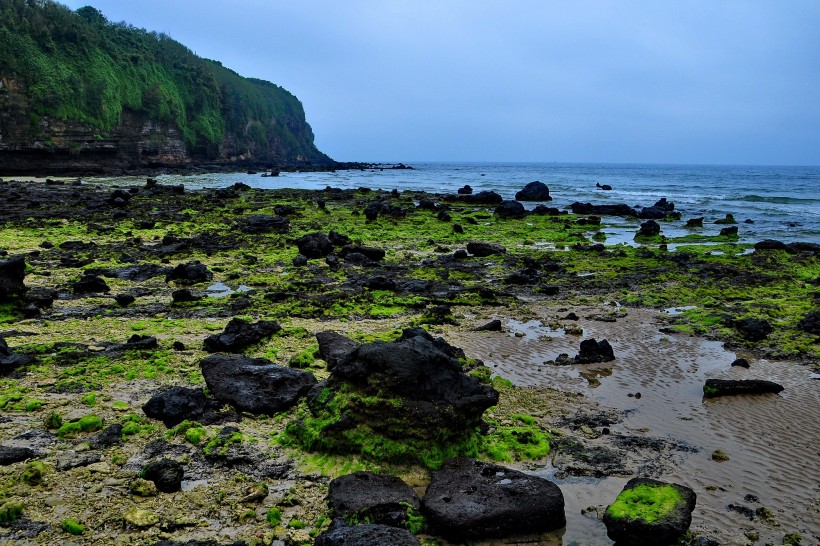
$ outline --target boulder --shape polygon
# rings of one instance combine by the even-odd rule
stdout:
[[[122,444],[122,436],[123,426],[120,424],[112,424],[101,431],[92,435],[85,440],[90,445],[91,449],[99,450]]]
[[[352,240],[346,235],[331,230],[328,234],[328,238],[333,245],[338,247],[342,247],[353,244]]]
[[[685,228],[702,228],[703,226],[703,222],[704,218],[703,217],[700,217],[696,218],[692,218],[687,220],[685,226]]]
[[[345,359],[357,349],[359,344],[352,340],[338,333],[329,331],[316,333],[316,338],[319,345],[319,357],[327,363],[328,370],[332,372],[338,363]]]
[[[660,234],[661,228],[659,224],[651,219],[647,221],[640,224],[640,228],[636,236],[643,237],[655,237]]]
[[[820,311],[811,311],[802,319],[797,323],[797,328],[811,334],[820,335]]]
[[[570,205],[573,214],[584,215],[588,215],[592,214],[599,215],[622,216],[626,217],[630,216],[637,217],[638,215],[637,211],[625,204],[599,205],[594,205],[590,203],[585,203],[575,202]]]
[[[209,336],[204,340],[203,346],[205,351],[213,353],[218,352],[237,353],[270,337],[282,328],[276,321],[261,321],[253,323],[234,317],[226,326],[222,333]]]
[[[504,200],[501,195],[493,191],[481,191],[477,193],[467,194],[460,194],[456,196],[446,196],[445,199],[450,200],[455,200],[469,204],[482,205],[498,205]]]
[[[8,346],[5,338],[0,337],[0,374],[7,372],[20,366],[28,365],[35,362],[35,357],[28,355],[22,355],[14,353]]]
[[[515,199],[519,201],[550,201],[552,198],[549,193],[549,189],[547,185],[539,181],[527,183],[522,190],[518,191],[515,195]]]
[[[734,321],[733,325],[738,332],[747,340],[756,342],[765,339],[768,335],[772,333],[773,329],[770,323],[764,319],[747,318]]]
[[[414,490],[399,478],[391,475],[362,471],[338,477],[331,481],[327,495],[328,503],[334,518],[341,518],[347,521],[365,521],[397,527],[404,527],[408,518],[408,510],[412,509],[416,511],[420,510],[420,500]]]
[[[563,496],[558,486],[548,480],[490,463],[469,459],[448,459],[440,470],[433,472],[430,483],[423,500],[423,512],[435,533],[460,543],[465,539],[481,539],[546,532],[566,526]]]
[[[205,265],[198,261],[194,261],[187,263],[177,265],[166,277],[166,282],[175,281],[181,284],[196,284],[210,281],[214,275],[209,271]]]
[[[36,458],[37,454],[30,448],[26,447],[4,446],[0,446],[0,466],[5,466],[30,459]]]
[[[655,207],[645,207],[639,212],[638,217],[641,219],[648,219],[657,220],[665,218],[668,212],[661,208]]]
[[[0,302],[9,302],[25,294],[26,290],[24,283],[26,264],[23,256],[15,256],[8,259],[0,260]]]
[[[369,260],[378,261],[384,259],[386,252],[382,249],[374,247],[355,245],[345,245],[338,254],[343,258],[345,258],[350,254],[357,253],[366,256]]]
[[[502,331],[502,323],[500,319],[496,319],[476,328],[475,327],[475,331],[490,331],[495,332]]]
[[[184,471],[182,466],[179,462],[168,459],[161,459],[161,460],[149,463],[140,473],[140,477],[154,483],[159,491],[166,493],[172,493],[180,490]]]
[[[474,242],[467,242],[467,251],[474,256],[479,257],[487,257],[487,256],[504,254],[507,252],[506,248],[498,244],[483,242]]]
[[[539,215],[544,215],[557,216],[562,214],[562,211],[556,207],[548,207],[542,204],[538,204],[532,211],[532,214]]]
[[[607,507],[603,519],[607,529],[607,536],[621,546],[644,546],[648,544],[674,544],[689,528],[696,503],[696,495],[692,489],[678,484],[668,483],[646,478],[633,478],[628,482],[613,504]]]
[[[212,396],[221,402],[231,404],[240,410],[251,413],[271,415],[290,408],[317,383],[313,375],[307,372],[277,365],[265,359],[255,359],[238,355],[212,355],[202,360],[200,364],[201,370]]]
[[[725,396],[747,394],[753,394],[778,393],[784,390],[783,386],[777,383],[765,380],[737,380],[707,379],[703,389],[705,397],[710,398]]]
[[[182,289],[177,289],[172,292],[172,299],[173,303],[187,303],[202,300],[203,296],[196,295],[189,289],[186,288]]]
[[[471,195],[473,191],[473,188],[469,185],[465,185],[457,190],[457,194],[460,195]]]
[[[494,212],[498,217],[503,219],[514,218],[521,218],[525,217],[527,213],[525,207],[519,201],[507,200],[497,206]]]
[[[754,245],[754,249],[757,251],[764,250],[786,250],[787,248],[786,244],[777,240],[767,239],[759,242]]]
[[[611,346],[606,339],[599,341],[592,339],[587,339],[580,342],[580,351],[575,358],[576,363],[591,363],[606,362],[614,360],[614,352]]]
[[[295,241],[300,254],[309,259],[322,258],[332,253],[335,248],[329,237],[323,233],[316,232],[304,235]]]
[[[820,243],[804,242],[793,242],[786,245],[787,251],[794,254],[803,252],[808,253],[820,253]]]
[[[142,407],[143,412],[150,418],[160,420],[169,428],[177,425],[186,419],[194,421],[201,421],[209,402],[201,388],[189,388],[178,386],[174,386],[155,393]]]
[[[738,234],[738,226],[731,226],[730,227],[722,228],[719,233],[719,236],[724,237],[736,237]]]
[[[419,541],[408,530],[377,524],[367,524],[350,526],[341,520],[334,520],[330,527],[316,538],[314,545],[319,546],[419,546]]]
[[[81,279],[72,285],[74,294],[105,293],[110,292],[110,289],[103,279],[96,275],[90,274],[86,274],[81,277]]]

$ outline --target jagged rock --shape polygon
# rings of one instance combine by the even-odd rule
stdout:
[[[748,369],[750,366],[749,362],[744,358],[737,358],[731,363],[731,367],[740,367]]]
[[[363,286],[372,290],[388,290],[393,291],[397,289],[396,281],[391,278],[383,276],[375,276],[364,280]]]
[[[591,363],[606,362],[614,360],[614,352],[611,346],[606,339],[599,341],[592,339],[587,339],[580,342],[580,351],[574,360],[578,363]]]
[[[419,546],[419,541],[407,530],[383,525],[367,524],[350,526],[341,520],[336,519],[329,528],[318,536],[314,542],[314,546]]]
[[[547,185],[539,181],[527,183],[522,190],[518,191],[515,195],[515,199],[519,201],[550,201],[552,198],[549,193],[549,189]]]
[[[719,233],[719,236],[724,237],[734,237],[738,235],[738,226],[731,226],[730,227],[722,228]]]
[[[373,523],[401,527],[406,523],[409,508],[420,510],[420,500],[414,490],[396,476],[362,471],[342,476],[331,481],[327,497],[329,506],[333,513],[333,518],[341,518],[347,521],[367,521]]]
[[[178,264],[166,277],[166,282],[175,281],[181,284],[195,284],[210,281],[213,277],[213,273],[209,271],[205,265],[198,261],[194,261],[184,264]]]
[[[457,190],[457,194],[460,195],[471,195],[473,191],[473,188],[469,185],[465,185]]]
[[[696,503],[696,495],[692,489],[678,484],[668,483],[646,478],[632,478],[626,485],[616,501],[608,507],[603,517],[603,521],[607,528],[607,535],[619,545],[630,546],[644,546],[648,544],[674,544],[689,528]],[[662,488],[672,490],[680,497],[670,508],[668,512],[660,515],[656,521],[648,522],[640,517],[630,518],[631,513],[639,514],[643,503],[634,500],[630,503],[629,514],[623,515],[618,510],[619,500],[625,501],[632,496],[648,489]],[[646,505],[650,504],[652,499],[648,499]]]
[[[201,421],[206,412],[211,404],[200,388],[190,388],[175,386],[163,390],[153,395],[142,407],[143,412],[150,418],[160,420],[169,428],[173,427],[185,420]]]
[[[507,252],[506,248],[498,244],[483,242],[468,242],[466,246],[469,253],[477,257],[487,257],[487,256],[504,254]]]
[[[316,232],[304,235],[295,241],[300,254],[309,259],[322,258],[332,253],[335,248],[329,237],[323,233]]]
[[[519,201],[506,200],[497,206],[494,212],[498,217],[503,219],[514,218],[522,218],[526,216],[526,210],[523,205]]]
[[[723,219],[719,219],[715,221],[715,224],[736,224],[737,222],[734,217],[732,213],[727,213]]]
[[[764,319],[747,318],[734,321],[733,325],[743,337],[747,340],[756,342],[765,339],[768,335],[772,333],[773,329],[770,323]]]
[[[122,436],[123,426],[120,424],[113,424],[99,432],[94,434],[86,439],[92,449],[104,449],[122,444]]]
[[[43,287],[34,287],[27,292],[26,299],[29,303],[35,306],[39,309],[47,308],[52,306],[54,300],[58,294],[56,290]]]
[[[500,319],[496,319],[476,328],[475,331],[490,331],[494,332],[498,331],[502,331],[502,323]]]
[[[797,328],[808,333],[813,334],[820,335],[820,311],[813,311],[808,313],[805,317],[798,322]]]
[[[433,472],[430,483],[423,500],[423,511],[434,532],[452,540],[479,539],[509,536],[544,532],[562,528],[566,525],[563,495],[557,485],[545,479],[493,464],[469,459],[449,459],[440,470]]]
[[[261,214],[248,215],[242,218],[237,224],[238,229],[246,233],[255,234],[274,232],[283,232],[288,230],[290,223],[288,219],[284,218],[277,212],[276,216]]]
[[[345,245],[338,254],[343,258],[345,258],[349,255],[355,253],[361,254],[373,261],[379,261],[385,258],[386,252],[382,249],[374,247],[355,245]]]
[[[240,352],[246,348],[256,344],[278,332],[282,327],[275,321],[260,321],[256,323],[250,323],[242,319],[234,318],[227,325],[222,333],[209,336],[204,340],[204,349],[208,352],[224,352],[233,353]]]
[[[326,359],[333,382],[344,381],[366,394],[371,392],[382,397],[399,397],[403,400],[399,407],[390,406],[389,411],[357,404],[353,401],[341,411],[346,417],[356,422],[364,422],[373,428],[392,436],[428,438],[436,436],[443,428],[457,433],[477,426],[484,411],[498,402],[498,392],[465,373],[458,359],[464,357],[463,351],[449,345],[441,338],[435,339],[423,329],[408,329],[398,340],[389,343],[381,342],[359,345],[337,334],[325,333],[318,334],[320,356]]]
[[[170,459],[161,459],[161,460],[149,463],[140,473],[140,477],[154,483],[159,491],[166,493],[172,493],[180,490],[184,472],[182,465],[178,462]]]
[[[35,358],[31,356],[16,354],[9,348],[5,339],[0,336],[0,373],[3,373],[21,366],[27,365],[35,362]]]
[[[224,403],[230,403],[240,410],[256,414],[264,413],[270,415],[290,408],[317,383],[313,375],[307,372],[277,365],[265,359],[255,359],[237,355],[212,355],[202,360],[200,366],[207,385],[213,397]]]
[[[56,464],[56,471],[65,471],[90,465],[102,461],[102,456],[97,453],[84,452],[68,451],[58,454]]]
[[[328,234],[328,238],[333,245],[338,247],[342,247],[353,244],[353,241],[346,235],[331,230]]]
[[[23,256],[15,256],[5,260],[0,260],[0,302],[14,301],[14,299],[25,294],[26,288],[24,281],[26,264]]]
[[[753,248],[757,251],[764,250],[786,250],[787,248],[786,244],[778,240],[766,239],[755,244]]]
[[[654,237],[660,235],[661,228],[659,224],[653,220],[649,220],[640,224],[640,228],[637,234],[640,237]]]
[[[29,459],[35,458],[37,455],[33,450],[27,447],[4,446],[0,446],[0,466],[5,466]]]
[[[110,289],[103,279],[96,275],[86,274],[78,281],[73,284],[73,292],[76,294],[98,293],[103,292],[108,293]]]
[[[687,220],[685,226],[685,228],[702,228],[703,226],[703,222],[704,218],[702,217],[698,217],[700,218],[692,218]]]
[[[704,394],[707,398],[735,395],[748,394],[753,394],[778,393],[784,390],[783,386],[777,383],[765,380],[737,380],[707,379],[703,388]]]
[[[194,294],[190,289],[185,288],[172,291],[172,301],[175,303],[185,303],[198,301],[204,298]]]
[[[667,212],[661,208],[655,207],[645,207],[639,212],[638,217],[641,219],[647,219],[656,220],[665,218],[667,216]]]

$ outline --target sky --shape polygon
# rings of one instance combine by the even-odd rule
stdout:
[[[168,34],[200,56],[217,60],[243,75],[266,79],[284,87],[302,101],[318,147],[338,161],[480,161],[820,165],[820,3],[815,0],[558,1],[546,0],[197,0],[59,0],[72,9],[92,4],[110,19]]]

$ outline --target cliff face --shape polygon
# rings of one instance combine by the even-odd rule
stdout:
[[[143,168],[181,167],[194,164],[207,165],[333,163],[316,148],[301,103],[292,94],[270,82],[244,78],[215,61],[200,58],[167,36],[108,21],[94,8],[82,8],[75,13],[50,0],[33,3],[22,0],[5,0],[0,7],[0,121],[0,174],[71,171],[112,173]]]

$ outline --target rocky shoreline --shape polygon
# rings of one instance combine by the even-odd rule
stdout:
[[[565,503],[519,502],[528,490],[542,500],[562,491],[537,471],[548,465],[567,475],[663,478],[689,447],[652,436],[609,434],[620,418],[573,389],[522,384],[453,339],[479,334],[490,340],[501,329],[521,340],[507,314],[524,321],[532,304],[563,310],[535,336],[544,343],[553,332],[571,340],[569,351],[538,363],[539,367],[616,366],[629,346],[591,338],[574,311],[598,306],[588,320],[615,325],[634,308],[691,308],[666,319],[666,336],[697,335],[720,340],[752,361],[789,358],[782,366],[805,368],[820,356],[817,321],[818,245],[737,244],[722,233],[719,247],[684,246],[671,253],[645,227],[635,236],[643,247],[604,247],[594,235],[612,212],[577,203],[570,213],[542,205],[531,212],[488,191],[440,195],[359,190],[255,190],[243,185],[194,192],[149,180],[144,186],[98,187],[93,184],[0,182],[0,320],[2,493],[0,539],[16,543],[143,544],[410,544],[505,543],[561,543]],[[342,503],[332,493],[343,476],[385,476],[405,495],[381,506],[366,487]],[[681,540],[690,544],[734,544],[732,535],[699,523]],[[666,201],[633,214],[654,222],[685,222]],[[447,492],[476,490],[485,511],[474,513]],[[548,200],[548,187],[534,184],[523,189],[519,199]],[[817,532],[810,525],[781,531],[815,541]],[[627,465],[610,454],[617,443],[634,458]],[[580,431],[609,443],[596,447],[576,440]],[[603,522],[614,495],[603,502],[598,515]]]

